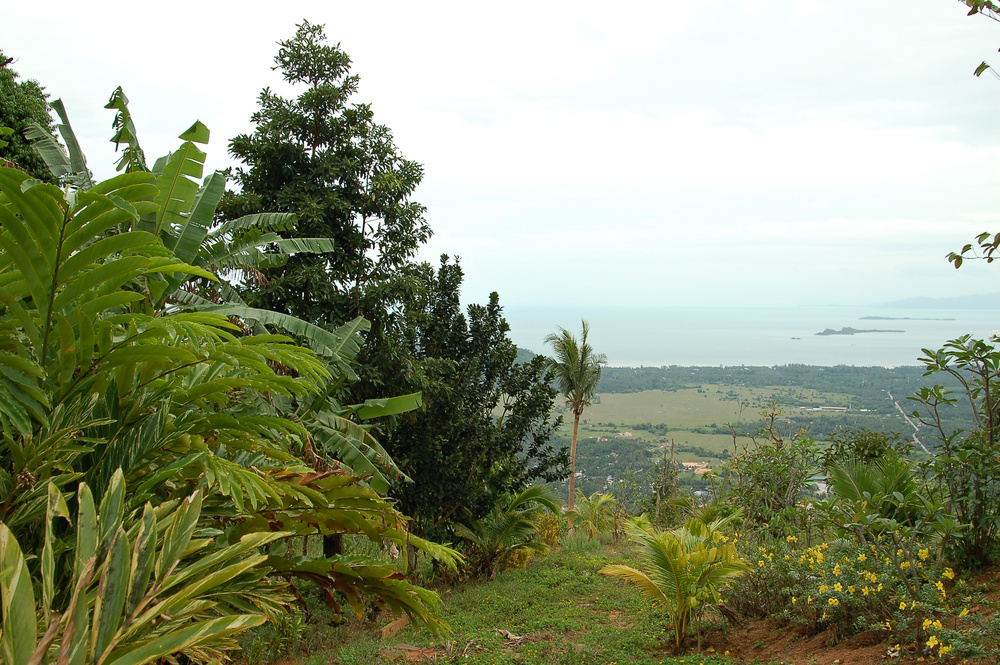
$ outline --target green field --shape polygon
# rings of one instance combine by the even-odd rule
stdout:
[[[883,404],[867,402],[864,410],[855,408],[852,395],[820,391],[794,386],[754,387],[701,384],[686,388],[622,393],[600,393],[586,410],[580,426],[576,469],[586,475],[579,485],[585,493],[608,489],[607,476],[616,478],[629,471],[643,472],[651,467],[664,449],[673,445],[675,459],[681,462],[702,462],[714,468],[763,425],[760,414],[775,404],[782,415],[776,425],[780,436],[790,437],[804,431],[819,442],[828,441],[832,432],[865,428],[908,435],[913,432],[886,394]],[[558,444],[568,444],[572,428],[572,414],[563,410],[564,423],[556,438]],[[821,407],[840,407],[847,411],[814,411]],[[693,473],[686,479],[695,486],[700,485]]]

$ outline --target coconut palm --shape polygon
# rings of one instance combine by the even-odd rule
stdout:
[[[582,334],[580,340],[561,326],[558,334],[554,333],[547,336],[545,342],[552,345],[554,358],[549,361],[559,391],[564,397],[574,416],[574,421],[570,453],[569,501],[567,506],[571,511],[574,507],[575,487],[575,462],[579,423],[585,407],[590,405],[601,375],[601,367],[607,363],[606,355],[595,353],[588,342],[589,324],[583,319],[582,324]]]
[[[678,651],[683,647],[691,620],[694,619],[698,633],[699,650],[701,641],[700,616],[706,604],[719,602],[722,588],[750,568],[739,555],[733,542],[723,536],[723,530],[743,516],[738,512],[725,518],[719,518],[707,523],[697,518],[690,519],[686,525],[669,531],[659,531],[635,524],[627,528],[630,538],[641,547],[640,554],[646,572],[624,565],[609,565],[602,568],[599,574],[623,579],[633,583],[639,588],[643,596],[666,608],[675,630],[675,645]]]

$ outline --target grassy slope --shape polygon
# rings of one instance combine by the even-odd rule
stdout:
[[[447,646],[408,627],[392,638],[383,640],[377,630],[389,622],[382,616],[375,625],[353,622],[328,635],[329,646],[283,663],[359,665],[380,662],[403,661],[407,652],[415,658],[421,649],[426,662],[451,663],[500,665],[518,663],[545,663],[583,665],[678,663],[709,663],[709,653],[682,659],[669,656],[670,638],[665,617],[641,597],[636,589],[598,575],[597,571],[608,563],[637,563],[627,551],[577,539],[561,550],[535,560],[525,569],[508,571],[487,582],[472,582],[441,594],[445,602],[445,617],[454,631]],[[506,646],[498,628],[528,639],[524,644]],[[393,644],[410,646],[391,651]]]

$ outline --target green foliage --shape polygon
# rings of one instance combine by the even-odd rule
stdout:
[[[836,432],[831,434],[830,443],[823,452],[820,460],[821,466],[826,467],[833,463],[839,462],[850,459],[866,462],[875,461],[887,455],[905,457],[911,453],[913,448],[913,441],[905,440],[897,433],[884,433],[862,429],[843,432]]]
[[[555,391],[550,387],[543,358],[536,357],[526,363],[516,364],[516,352],[496,292],[487,305],[470,305],[464,312],[460,302],[461,266],[443,257],[438,271],[424,264],[420,269],[423,286],[407,308],[403,341],[418,375],[417,387],[424,396],[424,409],[401,416],[385,438],[385,445],[404,473],[415,482],[396,485],[393,494],[399,499],[401,508],[415,519],[415,531],[423,536],[444,538],[453,522],[481,519],[505,501],[504,494],[516,494],[533,482],[549,482],[565,476],[566,450],[554,447],[549,440],[560,421],[551,419],[550,412]]]
[[[796,504],[814,483],[819,469],[818,461],[819,447],[800,432],[787,438],[780,435],[776,428],[782,413],[773,404],[769,411],[760,412],[765,424],[759,431],[742,442],[734,436],[735,453],[732,458],[722,465],[719,472],[726,498],[746,513],[747,520],[758,527],[771,529],[775,533],[782,533],[790,527],[794,528],[801,516]]]
[[[908,641],[931,647],[932,655],[943,655],[954,650],[954,641],[978,620],[969,614],[974,601],[973,589],[951,569],[937,564],[929,547],[914,540],[897,541],[896,549],[889,549],[881,539],[865,545],[849,540],[823,542],[807,547],[800,544],[797,536],[776,540],[741,539],[739,548],[751,564],[751,570],[730,587],[725,594],[728,606],[742,617],[772,617],[797,625],[809,635],[831,630],[836,639],[844,639],[866,631],[882,636],[886,641],[900,643]],[[955,634],[943,641],[942,621],[955,628]],[[935,642],[926,641],[933,634],[939,635]]]
[[[64,563],[74,539],[63,540],[70,486],[82,479],[98,493],[99,515],[81,498],[75,549],[85,553],[92,539],[102,566],[95,610],[94,653],[106,652],[122,626],[139,626],[120,613],[140,607],[148,586],[170,578],[181,558],[190,557],[188,571],[209,570],[222,560],[212,552],[298,535],[360,534],[380,544],[384,540],[418,547],[452,567],[459,561],[452,551],[408,534],[404,517],[360,477],[316,451],[311,431],[329,426],[358,449],[377,449],[377,442],[343,411],[329,410],[328,389],[347,380],[345,364],[357,350],[352,326],[340,335],[323,331],[326,359],[264,329],[253,335],[245,320],[230,320],[231,312],[185,311],[170,300],[177,287],[194,282],[219,283],[213,272],[184,261],[171,248],[197,258],[202,235],[189,233],[195,221],[212,219],[211,176],[203,189],[189,185],[188,174],[200,174],[201,154],[188,139],[205,140],[205,131],[196,124],[185,134],[182,149],[157,163],[154,174],[135,168],[88,189],[61,190],[13,169],[0,169],[0,415],[0,493],[0,519],[25,561],[42,561],[36,569],[29,566],[30,586],[41,590],[40,625],[48,626],[50,610],[69,617],[81,569]],[[360,616],[367,601],[409,615],[416,624],[441,632],[437,595],[409,584],[395,566],[361,557],[287,558],[255,557],[241,573],[241,586],[220,602],[195,600],[172,608],[162,592],[147,611],[176,618],[209,610],[217,626],[233,633],[255,623],[238,617],[259,614],[286,600],[267,576],[314,581],[325,588],[332,608],[345,600]],[[161,657],[146,638],[128,627],[118,643],[139,663]],[[196,663],[218,658],[186,638],[170,647]],[[19,621],[28,602],[19,599],[16,610],[4,601],[3,622]],[[152,554],[152,518],[165,530],[157,559]],[[157,199],[165,186],[173,190],[169,215],[162,215]],[[198,493],[199,511],[177,502]],[[374,413],[391,405],[370,404],[358,408]],[[12,567],[18,568],[16,553],[8,548]],[[161,516],[180,505],[171,520]],[[232,643],[215,646],[221,655]]]
[[[533,485],[516,494],[507,495],[499,505],[486,517],[473,521],[467,525],[457,524],[454,531],[458,537],[468,541],[470,547],[466,557],[468,569],[476,576],[491,577],[511,564],[511,557],[523,550],[547,553],[549,548],[538,528],[538,521],[545,509],[557,515],[560,507],[549,488],[544,485]]]
[[[358,77],[350,74],[350,58],[336,45],[328,45],[322,26],[305,22],[298,25],[294,38],[280,42],[274,65],[298,93],[294,98],[284,98],[267,89],[261,92],[258,111],[251,118],[256,127],[252,134],[236,136],[230,143],[230,153],[245,164],[234,171],[240,194],[226,196],[220,208],[224,220],[265,211],[296,214],[296,223],[289,231],[291,238],[324,238],[332,242],[332,253],[322,256],[296,255],[282,265],[262,266],[261,279],[247,283],[242,295],[249,305],[285,313],[326,328],[363,315],[373,322],[362,364],[378,385],[391,371],[399,370],[397,359],[382,358],[380,354],[392,354],[382,337],[396,324],[388,314],[410,288],[406,267],[420,245],[431,236],[423,216],[425,208],[409,199],[424,174],[420,165],[401,156],[387,127],[376,123],[370,105],[349,103],[358,86]]]
[[[612,529],[615,523],[615,514],[614,509],[617,503],[616,499],[613,494],[594,493],[588,497],[578,491],[576,505],[567,512],[571,519],[586,532],[588,538],[593,540],[594,536]]]
[[[642,549],[641,556],[646,572],[626,565],[609,565],[600,569],[601,574],[628,580],[639,588],[643,596],[666,609],[674,626],[676,647],[679,651],[686,640],[691,619],[698,621],[707,603],[720,603],[723,587],[750,568],[737,553],[736,547],[721,531],[741,515],[737,514],[708,523],[693,518],[684,526],[668,531],[645,530],[633,527],[629,535]]]
[[[222,546],[206,536],[204,526],[196,533],[202,504],[202,493],[156,506],[147,502],[139,513],[120,510],[127,492],[120,471],[114,475],[96,514],[89,486],[82,482],[76,494],[77,518],[73,523],[61,492],[49,481],[40,589],[34,588],[21,548],[6,525],[0,523],[0,557],[14,576],[0,581],[4,619],[2,641],[6,664],[100,661],[116,665],[152,662],[182,651],[199,660],[218,659],[235,647],[230,636],[260,624],[291,599],[280,584],[262,580],[260,548],[289,534],[280,532],[248,534],[235,543]],[[69,573],[64,611],[54,611],[53,595],[64,583],[56,571],[61,568]],[[258,603],[250,604],[242,597],[247,593],[257,594]]]
[[[936,456],[927,465],[932,478],[947,490],[947,512],[965,526],[950,539],[952,553],[964,566],[981,567],[995,562],[1000,554],[1000,489],[995,481],[1000,473],[1000,351],[991,344],[967,335],[945,344],[944,348],[936,351],[923,349],[927,375],[942,373],[950,376],[959,382],[962,388],[958,396],[940,386],[923,389],[911,398],[923,407],[923,413],[912,414],[936,433],[940,442]],[[976,419],[976,428],[970,432],[959,430],[950,431],[944,426],[943,413],[960,400],[971,405]]]
[[[24,133],[36,124],[55,142],[53,122],[48,112],[47,95],[41,85],[35,80],[18,81],[20,75],[9,66],[13,60],[0,50],[0,125],[10,129],[0,147],[0,164],[7,166],[12,165],[28,173],[35,178],[54,183],[56,179],[48,170],[43,160],[32,150],[30,142]]]

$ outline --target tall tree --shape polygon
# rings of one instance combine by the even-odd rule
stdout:
[[[605,354],[596,354],[588,342],[589,324],[583,319],[581,340],[560,326],[559,332],[548,335],[545,342],[552,345],[554,358],[549,360],[549,365],[554,375],[559,392],[565,397],[567,405],[573,413],[574,421],[570,451],[569,497],[568,505],[571,510],[574,506],[575,484],[575,462],[579,423],[585,407],[590,405],[600,379],[602,365],[608,364]]]
[[[456,521],[468,522],[485,517],[509,493],[517,493],[535,481],[551,481],[564,477],[568,461],[566,448],[555,449],[549,440],[560,421],[549,418],[555,394],[544,358],[537,356],[527,363],[516,363],[517,348],[508,336],[509,330],[495,291],[487,305],[470,305],[463,314],[459,296],[463,276],[460,265],[443,256],[438,271],[425,264],[421,268],[423,283],[422,296],[407,306],[406,348],[414,356],[425,408],[403,416],[393,431],[383,437],[384,444],[398,465],[414,482],[398,486],[395,492],[402,510],[414,518],[418,534],[444,536]]]
[[[395,374],[406,360],[394,354],[388,329],[396,325],[400,302],[413,282],[407,269],[417,249],[432,233],[424,218],[424,207],[410,199],[424,172],[421,165],[400,155],[389,129],[376,123],[370,105],[349,102],[357,89],[359,77],[350,74],[350,58],[336,45],[328,45],[322,26],[305,22],[299,24],[294,38],[280,42],[275,64],[284,79],[299,90],[297,97],[285,98],[265,88],[259,97],[259,110],[251,117],[256,126],[255,132],[232,139],[229,152],[246,165],[235,170],[235,180],[242,191],[226,196],[220,207],[224,220],[259,211],[291,212],[298,216],[291,237],[330,238],[335,250],[325,255],[295,255],[282,266],[261,270],[257,280],[248,281],[244,299],[252,306],[284,312],[328,328],[362,315],[373,323],[361,364],[372,368],[361,378],[381,388],[380,368],[392,368]]]
[[[35,178],[48,182],[55,183],[56,179],[25,137],[25,131],[35,124],[39,125],[53,136],[53,121],[49,114],[46,94],[43,87],[34,80],[17,81],[20,77],[11,67],[12,59],[0,50],[0,126],[6,126],[13,130],[11,134],[1,137],[7,145],[0,145],[0,164],[6,162],[30,174]]]

